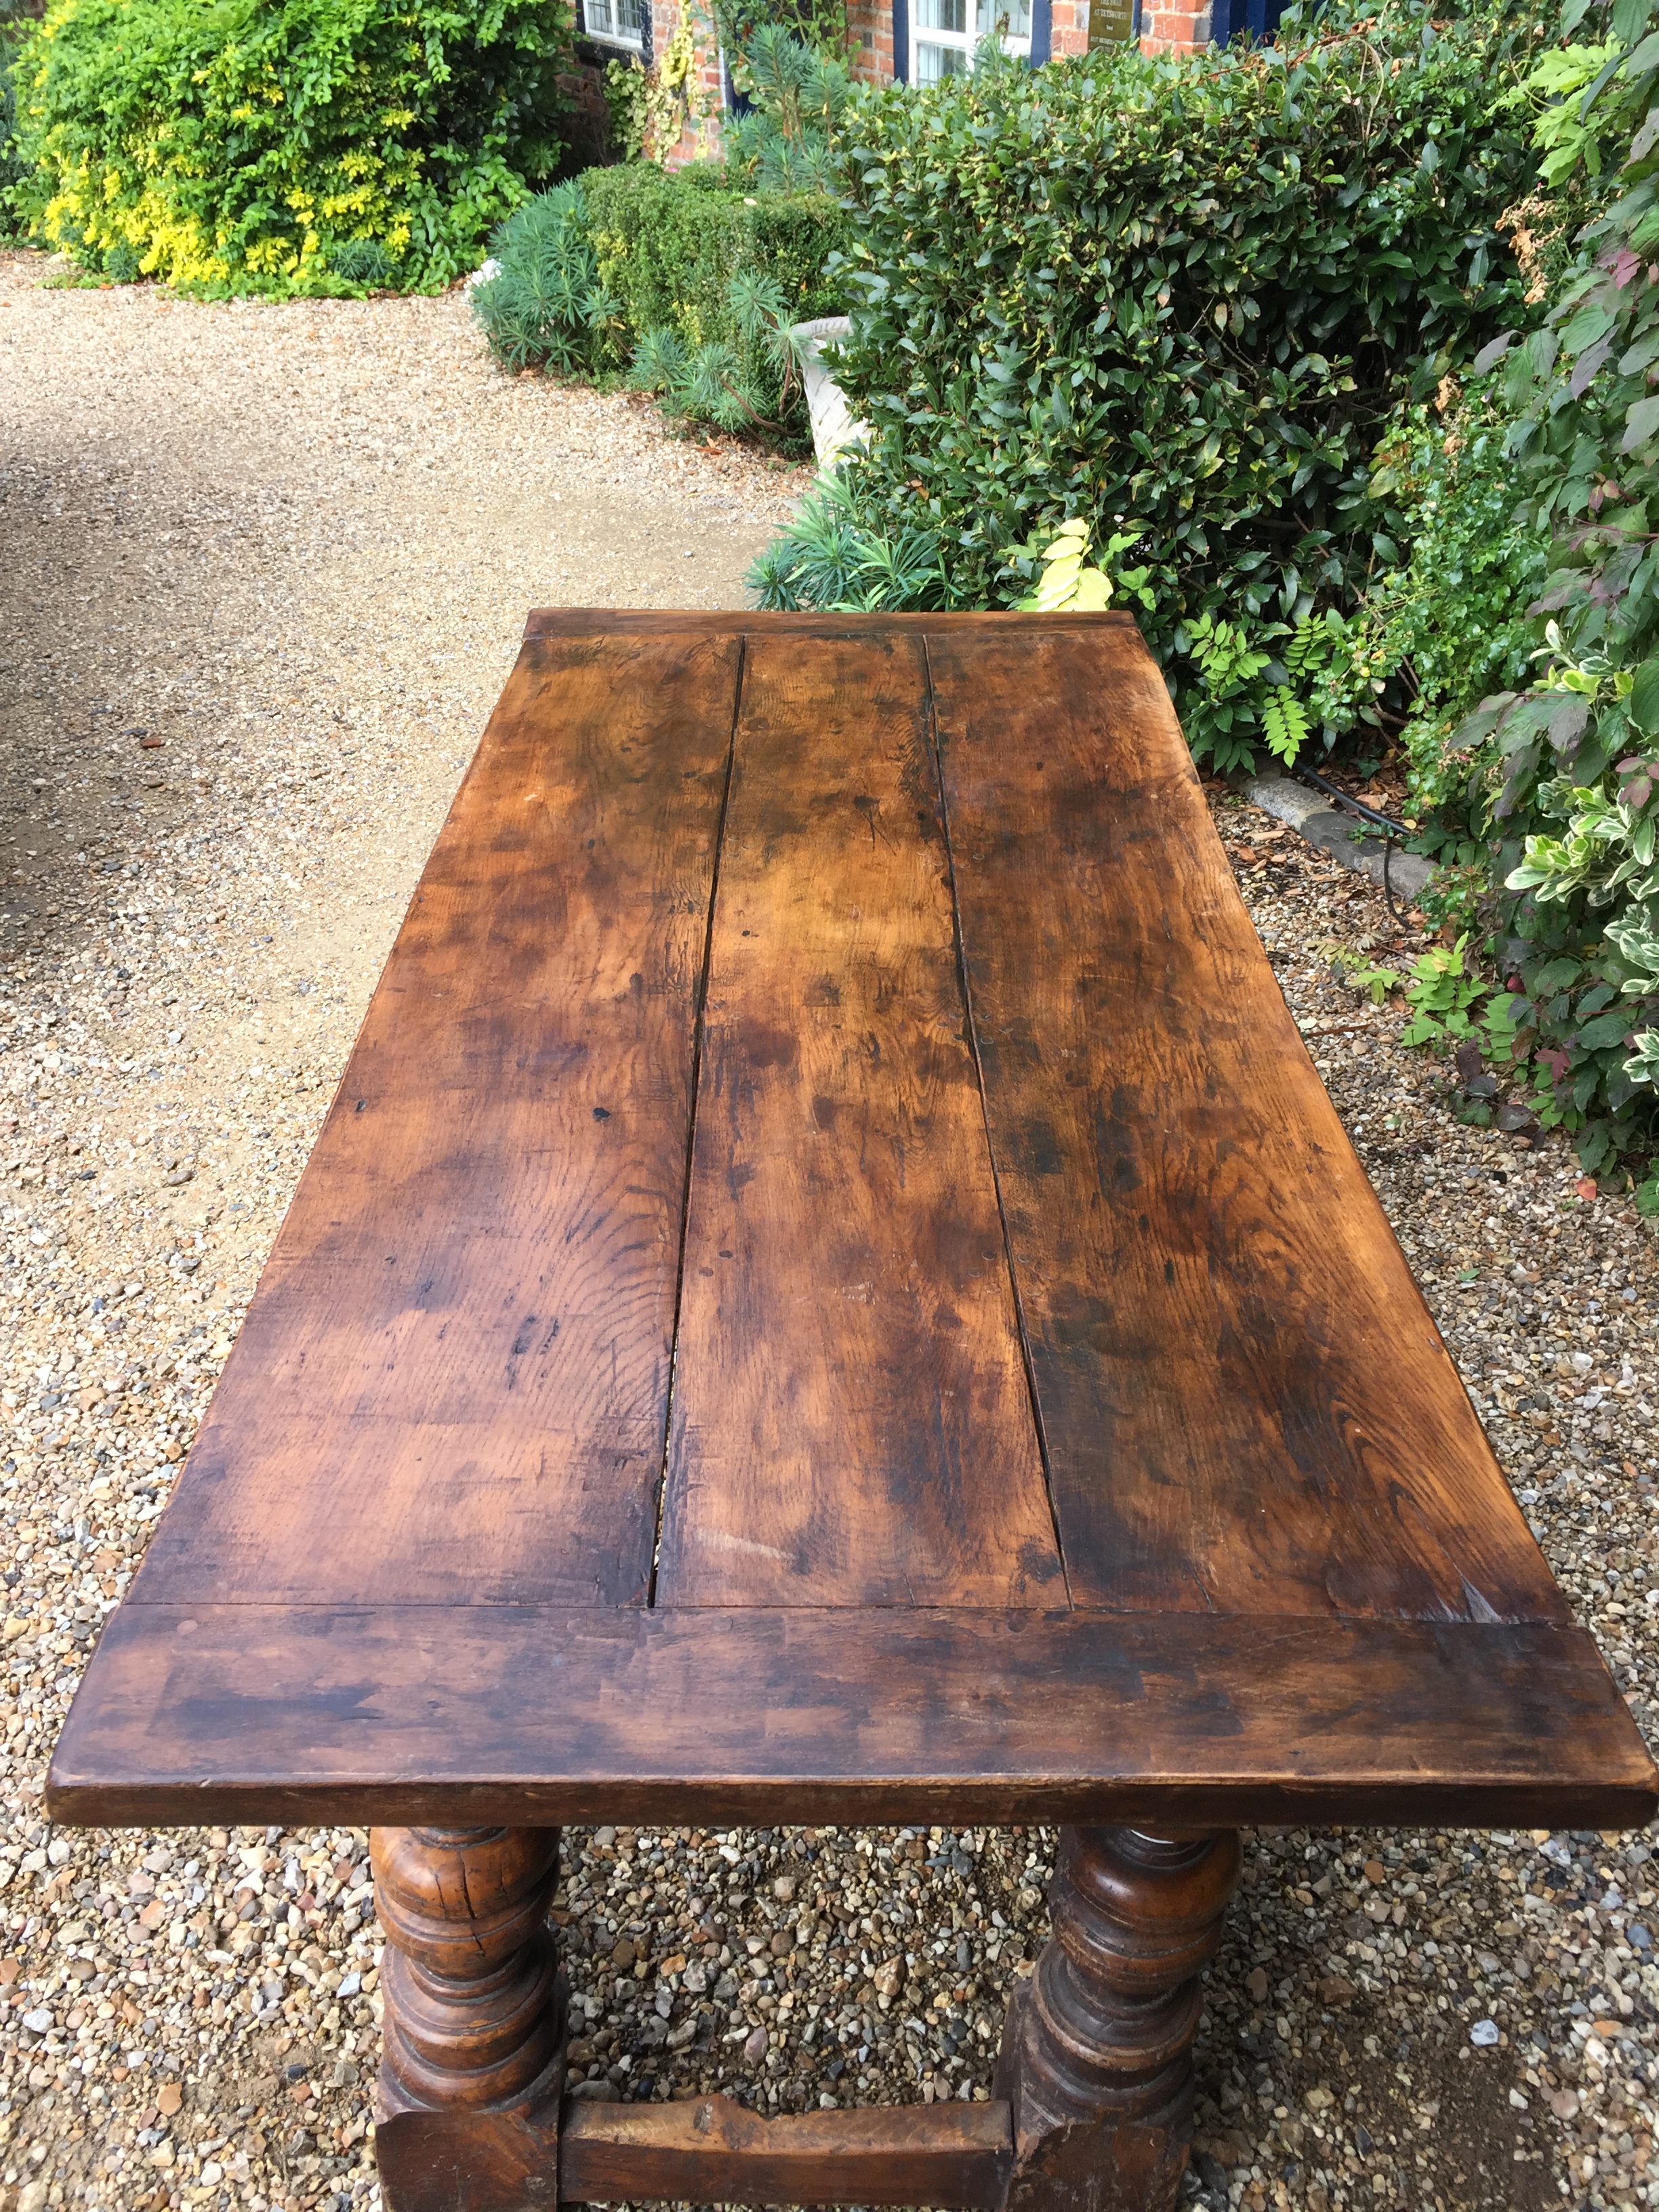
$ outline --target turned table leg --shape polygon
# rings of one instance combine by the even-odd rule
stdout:
[[[1006,2203],[1019,2212],[1171,2212],[1188,2156],[1193,2097],[1190,2049],[1201,2008],[1199,1972],[1214,1950],[1240,1863],[1235,1832],[1163,1838],[1121,1828],[1065,1829],[1053,1893],[1054,1932],[1032,1978],[1009,2007],[994,2094],[1011,2103],[1016,2166]]]
[[[546,1912],[558,1877],[558,1832],[555,1829],[378,1828],[370,1835],[378,1910],[388,1944],[383,1964],[384,2051],[375,2094],[376,2150],[387,2212],[520,2212],[527,2205],[556,2203],[558,2104],[563,2081],[564,2002]]]

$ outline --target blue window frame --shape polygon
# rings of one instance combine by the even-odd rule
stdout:
[[[1244,33],[1263,42],[1276,36],[1285,0],[1212,0],[1212,41],[1222,46]]]

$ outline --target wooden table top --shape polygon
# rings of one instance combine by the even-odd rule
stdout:
[[[51,1810],[80,1821],[1021,1819],[1635,1823],[1654,1810],[1656,1777],[1622,1699],[1551,1578],[1297,1030],[1237,891],[1157,667],[1124,617],[646,616],[540,612],[428,866],[214,1402],[133,1588],[106,1627],[53,1761]]]

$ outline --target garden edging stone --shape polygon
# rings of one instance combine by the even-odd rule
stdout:
[[[1298,832],[1310,844],[1376,884],[1382,884],[1388,840],[1362,830],[1356,820],[1323,804],[1318,793],[1284,776],[1270,774],[1243,779],[1238,787],[1244,797],[1263,811]],[[1431,882],[1437,872],[1432,864],[1420,855],[1397,850],[1388,867],[1389,882],[1397,899],[1415,902]]]

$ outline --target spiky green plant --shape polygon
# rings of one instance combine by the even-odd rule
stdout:
[[[935,534],[921,526],[881,533],[861,527],[844,473],[837,471],[823,477],[787,529],[767,548],[749,572],[747,582],[760,607],[778,611],[802,609],[863,612],[937,610],[951,603],[939,544]]]
[[[370,239],[354,239],[343,242],[331,250],[330,264],[333,271],[343,283],[368,287],[386,286],[396,266],[394,258],[380,240]]]
[[[754,31],[734,75],[753,104],[750,112],[728,124],[725,136],[727,164],[765,191],[835,193],[838,189],[836,137],[851,93],[851,76],[844,62],[804,45],[781,27],[772,23]]]
[[[736,335],[690,349],[676,332],[665,327],[647,332],[635,350],[627,380],[631,387],[655,394],[670,416],[683,422],[708,423],[732,433],[787,437],[790,403],[799,388],[799,368],[790,332],[789,304],[781,286],[763,271],[739,271],[729,283],[726,303]]]
[[[596,375],[616,367],[622,323],[618,305],[600,283],[580,182],[563,183],[525,202],[500,226],[491,243],[498,272],[473,289],[472,302],[493,352],[509,369],[549,367],[562,374]]]

